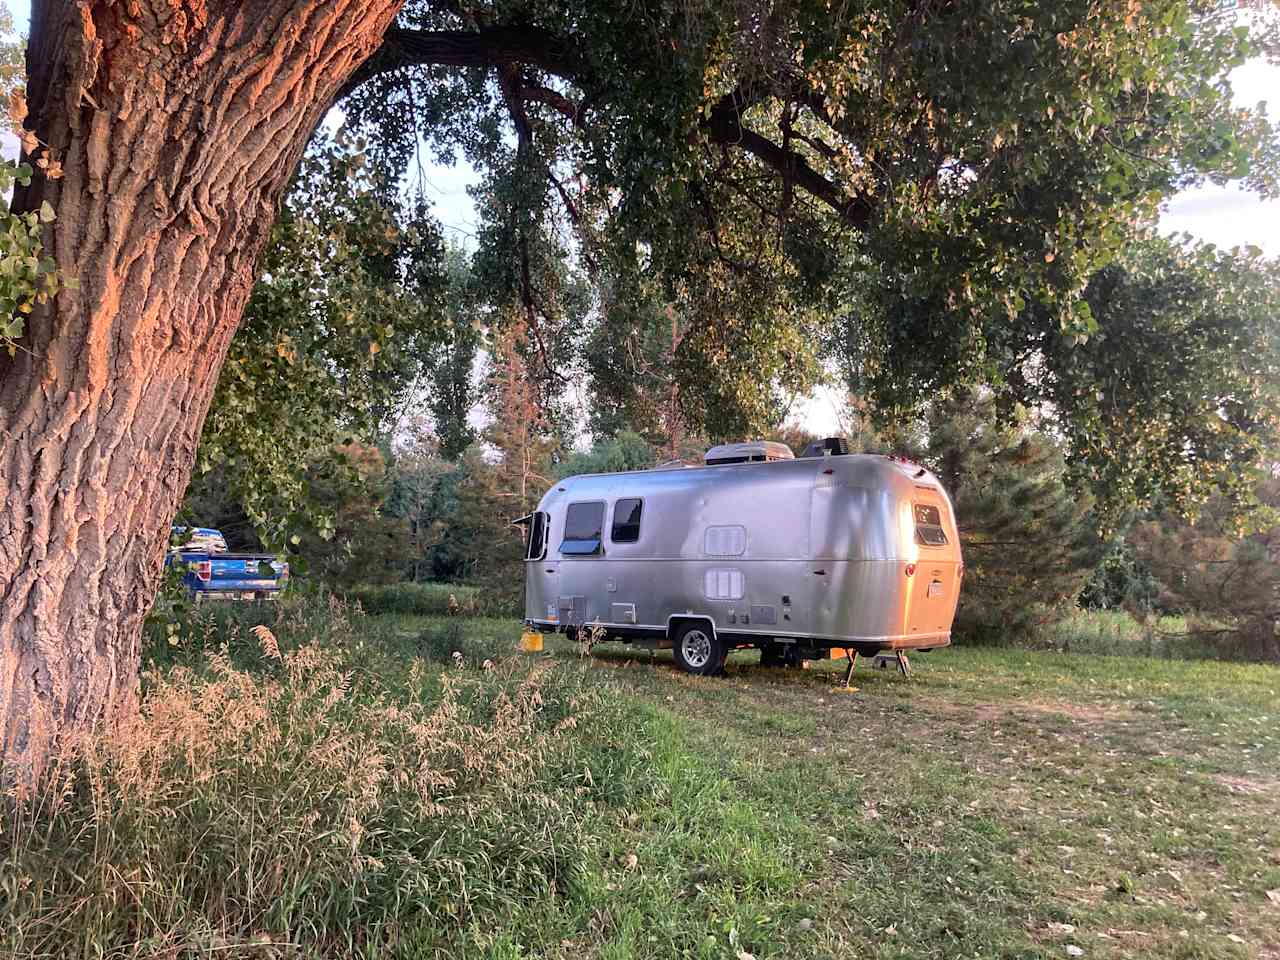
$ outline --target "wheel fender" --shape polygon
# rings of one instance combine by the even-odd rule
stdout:
[[[669,616],[667,622],[667,639],[674,642],[676,631],[685,624],[695,622],[703,624],[710,630],[713,639],[718,639],[714,622],[708,615],[688,614],[675,614]]]

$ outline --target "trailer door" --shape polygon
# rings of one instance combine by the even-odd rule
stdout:
[[[549,551],[558,552],[560,591],[556,601],[561,625],[577,625],[604,618],[599,602],[603,587],[604,523],[606,504],[604,500],[588,500],[567,503],[563,536],[559,544],[551,544]]]
[[[525,619],[551,622],[556,619],[556,601],[558,594],[558,570],[554,559],[548,557],[548,543],[551,521],[550,515],[544,511],[538,511],[512,522],[524,528],[526,537],[525,560],[526,581],[525,592]]]

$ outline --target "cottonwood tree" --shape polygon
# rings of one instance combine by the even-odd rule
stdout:
[[[275,220],[278,199],[319,121],[350,74],[375,51],[400,4],[394,0],[191,2],[35,2],[28,51],[27,124],[60,160],[61,179],[37,178],[15,201],[31,210],[47,203],[57,217],[47,230],[52,257],[77,284],[34,310],[13,358],[0,358],[0,474],[4,489],[0,536],[0,756],[20,771],[37,769],[61,732],[81,730],[130,708],[136,697],[140,630],[159,576],[168,526],[190,475],[195,448],[227,348],[252,287],[254,262]]]
[[[1114,529],[1126,511],[1161,504],[1173,509],[1189,507],[1220,493],[1240,507],[1256,502],[1258,467],[1269,463],[1280,437],[1280,261],[1265,259],[1255,247],[1223,252],[1207,245],[1149,236],[1128,246],[1115,260],[1091,276],[1081,297],[1100,329],[1082,343],[1063,336],[1043,307],[1027,307],[1010,326],[1010,334],[989,344],[993,353],[1008,349],[1011,374],[998,392],[1003,403],[1029,402],[1052,413],[1052,429],[1063,436],[1076,484],[1097,490],[1101,521]]]
[[[196,440],[281,193],[319,119],[340,93],[351,119],[377,133],[373,156],[398,173],[423,137],[444,154],[460,149],[484,162],[507,153],[522,178],[539,171],[547,194],[578,231],[582,257],[648,276],[698,325],[675,362],[695,387],[706,365],[755,352],[772,338],[802,345],[818,321],[863,306],[872,387],[907,399],[955,380],[994,373],[984,344],[1029,302],[1047,304],[1064,334],[1081,337],[1094,329],[1077,296],[1085,281],[1169,192],[1201,178],[1250,175],[1265,190],[1274,186],[1275,137],[1259,112],[1234,110],[1222,73],[1267,43],[1173,0],[1055,0],[1042,2],[870,0],[837,8],[806,0],[701,0],[675,5],[567,0],[460,4],[389,0],[141,0],[35,3],[29,51],[28,127],[60,158],[64,179],[37,179],[15,198],[21,210],[52,209],[48,246],[59,269],[80,282],[34,310],[11,361],[0,356],[0,473],[7,490],[0,516],[0,752],[19,768],[37,765],[61,731],[84,728],[134,701],[139,630],[160,566],[166,526],[189,475]],[[506,250],[524,308],[553,316],[532,273],[524,283],[523,253],[543,217],[517,223]],[[748,363],[740,372],[738,400],[760,379]]]
[[[428,404],[432,420],[432,431],[438,442],[438,453],[447,459],[456,460],[478,437],[469,419],[476,400],[475,368],[481,337],[477,286],[472,277],[470,260],[465,250],[457,246],[449,246],[445,253],[446,299],[445,329],[431,350],[428,361],[430,396]]]

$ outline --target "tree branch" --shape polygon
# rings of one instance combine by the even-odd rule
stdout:
[[[872,216],[872,206],[865,198],[848,196],[843,189],[814,170],[802,155],[778,145],[743,125],[740,112],[750,103],[739,89],[719,99],[702,125],[714,142],[743,149],[836,211],[846,223],[858,228],[864,228]]]
[[[518,127],[523,113],[512,100],[544,103],[580,125],[582,106],[547,86],[524,83],[518,68],[532,66],[582,86],[587,79],[585,66],[568,43],[550,32],[532,26],[501,26],[469,31],[428,31],[392,28],[385,34],[382,46],[352,77],[339,93],[339,99],[378,75],[411,66],[441,66],[499,68],[499,79]],[[841,187],[816,171],[801,154],[777,144],[741,124],[742,113],[768,92],[740,87],[719,99],[701,125],[715,143],[745,150],[780,175],[835,210],[846,223],[862,229],[871,220],[872,206],[864,197],[850,197]],[[822,99],[812,95],[800,99],[820,116],[827,116]],[[510,97],[511,86],[518,86],[518,97]]]
[[[421,31],[394,27],[388,30],[378,51],[361,66],[339,92],[339,100],[375,76],[409,66],[496,67],[506,65],[530,65],[566,79],[580,78],[585,69],[572,49],[554,34],[536,27],[507,25],[472,31]]]
[[[532,143],[532,128],[527,114],[524,108],[523,83],[519,65],[508,63],[500,66],[497,72],[499,88],[518,135],[518,152],[523,153]]]
[[[528,102],[539,102],[550,106],[575,124],[581,126],[581,120],[582,106],[557,91],[545,86],[534,84],[525,84],[521,90],[522,99]]]

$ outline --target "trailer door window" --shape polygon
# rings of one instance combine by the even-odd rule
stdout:
[[[529,523],[529,530],[526,559],[533,560],[540,560],[545,556],[546,548],[546,535],[548,515],[544,512],[538,511],[531,515]]]
[[[626,498],[617,500],[614,507],[611,535],[612,542],[636,542],[639,538],[643,501],[637,498]]]
[[[574,555],[589,555],[600,552],[605,504],[600,502],[569,503],[566,514],[564,537],[560,549],[561,554]]]
[[[942,546],[947,544],[948,540],[942,525],[939,507],[928,504],[914,503],[913,508],[916,540],[920,545],[935,546]]]
[[[738,569],[713,569],[705,570],[704,577],[704,595],[707,599],[718,600],[737,600],[742,598],[744,591],[744,579],[742,571]]]

